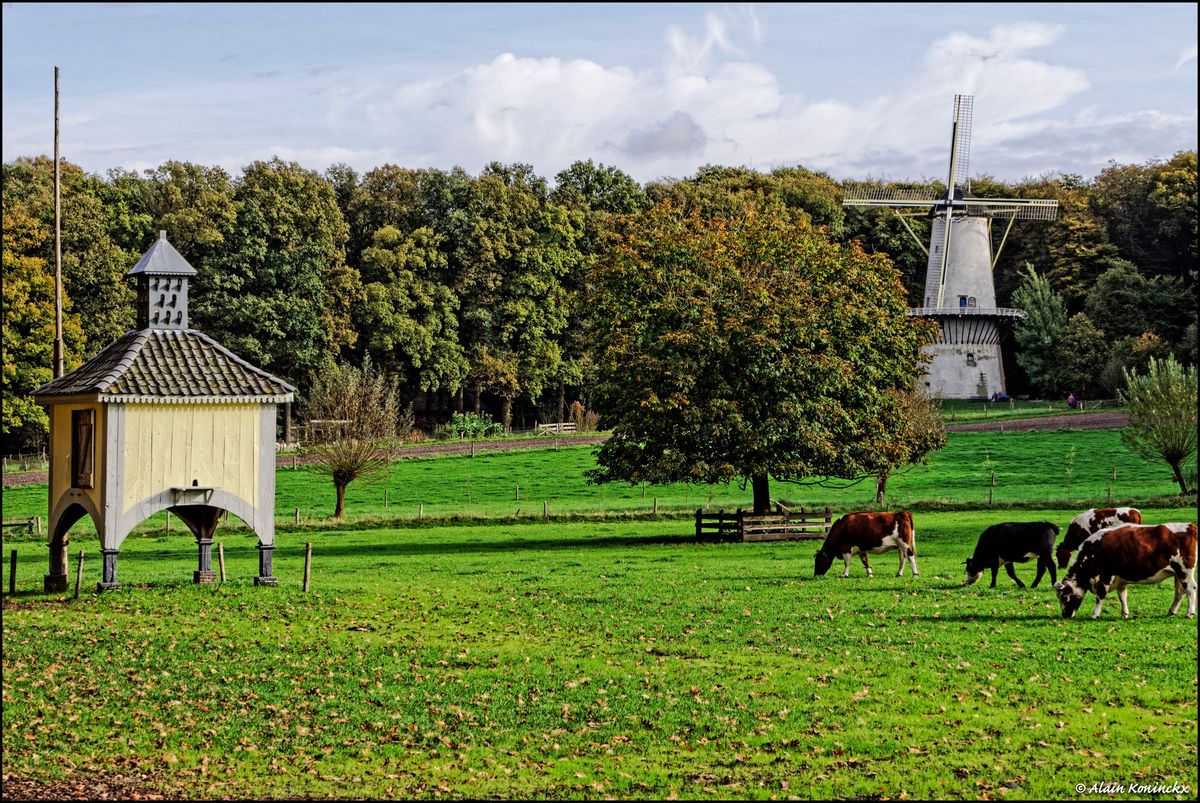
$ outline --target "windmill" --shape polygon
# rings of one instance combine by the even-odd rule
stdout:
[[[1055,220],[1059,203],[1053,200],[972,197],[968,172],[973,110],[973,96],[955,95],[947,189],[944,195],[930,198],[928,191],[899,189],[848,190],[843,206],[885,208],[897,216],[928,258],[923,304],[908,311],[909,315],[933,319],[939,323],[939,336],[927,348],[933,357],[925,383],[932,395],[943,398],[989,397],[992,393],[1006,391],[1000,345],[1008,326],[1024,317],[1023,310],[996,307],[993,271],[1015,220]],[[921,216],[933,217],[928,249],[917,237],[905,218]],[[993,229],[996,222],[1006,223],[999,246],[993,250]]]

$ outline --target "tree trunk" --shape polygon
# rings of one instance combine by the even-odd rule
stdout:
[[[508,397],[504,397],[502,412],[503,424],[503,431],[506,435],[511,433],[512,412],[513,400]]]
[[[464,386],[460,385],[457,392],[456,396],[455,411],[460,414],[464,412],[464,397],[465,393]]]
[[[1187,495],[1189,491],[1182,473],[1181,463],[1177,462],[1170,463],[1174,476],[1174,478],[1179,486],[1181,495]]]
[[[756,475],[752,477],[752,483],[754,503],[754,515],[764,515],[770,512],[769,478],[766,474],[761,475]]]
[[[337,497],[334,518],[339,519],[343,517],[344,512],[346,483],[335,483],[336,493]]]
[[[482,389],[480,383],[476,383],[474,387],[474,411],[476,415],[481,415],[481,397]]]
[[[886,488],[889,476],[889,472],[885,470],[877,476],[876,497],[876,504],[882,505],[884,503]]]
[[[565,420],[565,383],[560,382],[559,386],[558,401],[558,417],[557,422],[562,424]]]

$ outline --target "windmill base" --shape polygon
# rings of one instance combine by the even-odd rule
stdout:
[[[951,399],[990,398],[994,392],[1006,392],[1000,346],[996,344],[946,343],[936,343],[926,347],[925,352],[933,357],[928,374],[921,379],[927,392],[934,398]]]

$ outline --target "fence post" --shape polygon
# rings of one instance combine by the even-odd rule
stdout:
[[[39,515],[35,517],[36,534],[40,536],[42,533],[42,523],[41,516]]]
[[[652,515],[658,515],[658,504],[656,495],[653,499],[653,504]]]
[[[828,534],[828,532],[832,525],[831,512],[829,506],[825,506],[825,515],[824,520],[825,530]]]
[[[384,489],[383,498],[384,505],[385,511],[388,507],[388,493],[387,489]]]
[[[991,478],[989,488],[989,499],[988,503],[990,507],[993,503],[993,498],[995,483],[995,473],[991,472]]]
[[[547,503],[544,499],[543,504],[543,517],[544,519],[548,518],[548,508]]]
[[[736,516],[738,537],[740,541],[745,541],[744,518],[744,513],[743,509],[739,508]]]
[[[169,509],[165,514],[165,530],[166,534],[170,534],[170,525],[171,515]]]
[[[295,524],[298,525],[300,524],[300,508],[296,506],[295,511]]]
[[[15,593],[15,586],[18,554],[16,548],[11,551],[10,561],[9,582],[9,594],[11,595]]]
[[[519,501],[520,498],[519,493],[519,484],[515,484],[515,501]]]
[[[218,558],[220,577],[221,584],[226,581],[226,575],[225,562],[223,548],[223,543],[218,543]]]
[[[305,561],[303,579],[303,592],[308,592],[310,583],[310,574],[311,564],[312,546],[311,542],[306,542],[306,546]]]
[[[695,536],[697,540],[701,537],[702,519],[702,512],[700,508],[697,508],[695,515]],[[14,561],[15,559],[15,550],[14,552]]]
[[[424,515],[424,506],[422,502],[419,506],[419,510],[418,519],[423,521]]]

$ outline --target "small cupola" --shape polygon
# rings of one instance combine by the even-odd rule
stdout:
[[[188,280],[198,273],[166,238],[166,231],[159,231],[159,237],[128,274],[137,278],[137,329],[168,329],[181,330],[189,328],[188,311]]]

